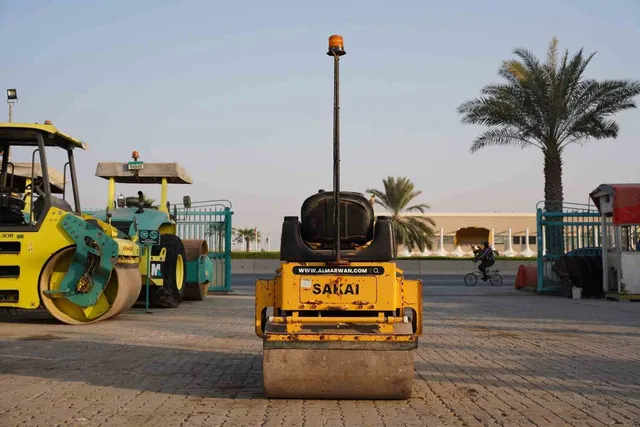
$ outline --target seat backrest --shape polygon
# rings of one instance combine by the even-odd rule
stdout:
[[[73,208],[71,206],[66,200],[53,196],[50,199],[51,203],[51,207],[54,207],[66,212],[73,212]],[[40,222],[39,221],[43,219],[45,203],[45,197],[38,197],[33,206],[36,221]]]
[[[340,232],[342,247],[351,247],[355,245],[365,245],[373,239],[374,223],[374,211],[369,201],[363,194],[355,192],[340,192],[340,209],[341,221]],[[319,244],[323,247],[331,248],[334,237],[333,217],[334,201],[332,192],[321,191],[307,198],[302,205],[301,212],[301,235],[304,242]]]

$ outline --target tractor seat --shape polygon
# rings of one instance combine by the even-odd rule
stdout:
[[[53,196],[50,198],[51,202],[51,207],[54,207],[66,212],[73,212],[73,208],[71,206],[66,200]],[[38,223],[42,219],[41,216],[47,212],[44,211],[45,197],[40,197],[34,202],[33,207],[35,219]]]
[[[17,190],[12,188],[4,187],[0,187],[0,225],[10,226],[11,225],[20,225],[24,224],[24,219],[23,210],[25,206],[25,202],[21,198],[16,196]]]
[[[352,192],[340,192],[340,230],[342,247],[362,246],[374,239],[374,211],[369,201],[362,193]],[[304,241],[311,244],[317,244],[325,248],[331,248],[334,240],[333,213],[334,205],[333,192],[320,191],[309,197],[303,202],[301,210],[301,236]]]

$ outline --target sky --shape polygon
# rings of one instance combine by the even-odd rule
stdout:
[[[94,176],[98,161],[129,161],[133,150],[139,151],[143,162],[180,162],[192,176],[194,185],[169,187],[170,201],[179,203],[186,193],[194,200],[228,199],[233,203],[233,227],[255,227],[272,237],[272,249],[277,249],[283,216],[299,215],[301,203],[312,193],[332,186],[333,63],[326,54],[329,35],[342,34],[347,54],[340,60],[341,189],[361,192],[381,187],[384,176],[408,176],[423,193],[415,202],[430,204],[432,212],[532,212],[543,197],[542,155],[536,148],[488,148],[471,155],[468,148],[483,127],[461,124],[456,106],[479,95],[483,85],[500,82],[497,72],[502,60],[513,58],[513,49],[524,46],[544,58],[550,39],[557,36],[561,50],[597,52],[585,75],[596,79],[640,78],[640,0],[616,0],[615,6],[598,0],[478,1],[467,0],[431,1],[212,1],[123,0],[95,1],[0,0],[1,85],[18,89],[19,102],[14,107],[13,122],[52,122],[61,130],[87,142],[90,150],[76,154],[83,208],[102,208],[106,202],[107,182]],[[603,182],[640,182],[640,108],[616,115],[621,130],[618,138],[568,148],[563,159],[565,200],[587,204],[589,192]],[[118,191],[134,196],[138,188],[119,185]],[[141,188],[152,197],[159,197],[159,186]],[[62,171],[61,156],[51,165]]]

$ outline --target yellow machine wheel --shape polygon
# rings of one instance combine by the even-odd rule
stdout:
[[[184,264],[184,260],[182,255],[178,255],[176,262],[176,286],[179,292],[185,293],[183,291],[185,277]]]
[[[152,247],[152,255],[158,255],[163,248],[166,248],[166,257],[162,267],[162,286],[150,286],[149,294],[150,306],[160,308],[176,308],[184,298],[186,274],[185,269],[185,248],[183,242],[178,236],[170,234],[161,234],[161,240],[160,245]],[[145,293],[143,289],[140,295],[141,300],[145,298]]]
[[[58,289],[73,259],[75,252],[75,247],[67,247],[54,255],[45,266],[41,274],[39,284],[39,290],[41,301],[50,314],[58,320],[64,323],[73,325],[94,323],[113,317],[127,310],[133,306],[142,287],[142,283],[137,264],[119,264],[115,267],[103,294],[95,305],[108,305],[108,310],[95,318],[89,318],[83,309],[65,298],[53,298],[45,294],[44,291]]]

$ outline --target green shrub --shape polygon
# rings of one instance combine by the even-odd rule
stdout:
[[[271,252],[231,252],[231,259],[280,259],[280,251],[275,252],[273,251]]]

